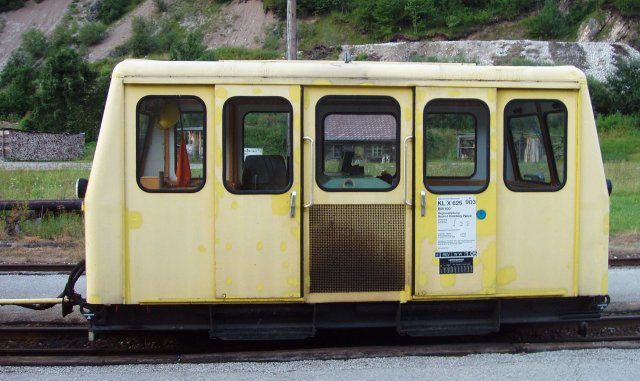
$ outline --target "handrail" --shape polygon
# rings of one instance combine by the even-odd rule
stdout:
[[[310,137],[303,137],[303,142],[306,141],[310,142],[311,154],[311,182],[310,180],[311,188],[309,194],[309,204],[304,204],[304,208],[310,208],[313,204],[313,198],[314,194],[313,191],[314,187],[315,171],[315,158],[314,154],[315,148],[315,144],[314,140]],[[304,199],[302,202],[304,203]]]
[[[404,203],[409,206],[412,206],[411,200],[407,200],[407,190],[408,168],[408,142],[413,140],[413,136],[407,136],[404,140],[404,180],[403,185],[404,183],[403,195],[404,199]]]

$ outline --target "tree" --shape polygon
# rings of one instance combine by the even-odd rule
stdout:
[[[90,129],[92,121],[86,117],[94,106],[87,102],[95,81],[97,74],[75,50],[68,48],[62,48],[51,56],[40,72],[37,81],[37,86],[32,113],[24,122],[27,128],[36,130],[52,132],[85,132]]]
[[[628,59],[620,61],[617,65],[617,71],[608,77],[608,82],[614,110],[623,114],[629,114],[640,113],[640,59]]]
[[[411,20],[412,27],[414,34],[418,32],[419,27],[422,28],[425,26],[423,21],[426,19],[426,12],[427,8],[424,0],[407,0],[405,6],[404,10],[407,14]]]

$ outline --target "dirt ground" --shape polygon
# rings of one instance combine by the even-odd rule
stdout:
[[[6,235],[0,237],[0,264],[73,264],[79,262],[84,256],[84,242],[74,241],[58,241],[42,240],[31,238],[16,239]],[[623,258],[640,257],[640,233],[623,233],[621,234],[612,234],[610,238],[610,258]]]
[[[210,48],[217,48],[223,46],[234,46],[252,49],[258,48],[262,48],[265,38],[265,30],[274,25],[277,21],[272,12],[264,13],[262,1],[256,0],[234,0],[222,8],[221,12],[220,23],[214,32],[207,33],[204,38],[204,43]]]

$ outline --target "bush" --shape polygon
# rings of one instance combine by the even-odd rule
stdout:
[[[599,114],[608,114],[613,111],[612,104],[612,98],[607,84],[600,81],[592,77],[588,77],[588,86],[591,99],[592,106],[594,113]]]
[[[22,36],[22,43],[20,48],[26,53],[35,59],[39,59],[45,57],[49,50],[49,43],[46,36],[38,29],[33,28],[25,32]]]
[[[543,8],[538,15],[526,21],[525,26],[526,26],[530,37],[540,39],[555,39],[560,37],[564,32],[563,27],[563,20],[558,8],[558,0],[546,0]]]
[[[640,113],[640,59],[627,59],[620,61],[617,65],[617,71],[608,77],[608,83],[613,105],[612,106],[613,111],[619,112],[623,114],[629,114]]]
[[[636,16],[640,15],[640,2],[637,0],[613,0],[613,5],[620,10],[621,13],[625,16]]]
[[[195,31],[187,34],[185,38],[178,40],[171,46],[170,53],[170,58],[173,60],[180,60],[187,61],[200,60],[203,56],[206,50],[206,46],[202,42],[203,35],[199,32]]]
[[[98,11],[97,18],[105,24],[108,25],[118,20],[125,14],[133,9],[143,1],[141,0],[100,0]]]
[[[0,0],[0,12],[4,12],[6,11],[18,9],[24,6],[25,0]]]
[[[103,40],[105,36],[106,29],[106,25],[101,22],[91,22],[82,26],[79,30],[78,35],[78,39],[81,44],[85,46],[91,46],[96,44]]]
[[[147,21],[141,17],[135,17],[132,21],[132,35],[128,43],[132,56],[143,57],[156,50],[158,45],[156,40],[154,37],[155,27],[151,21]]]

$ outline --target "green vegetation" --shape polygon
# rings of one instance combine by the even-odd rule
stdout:
[[[4,184],[0,188],[0,200],[31,200],[54,199],[75,199],[75,182],[77,178],[88,178],[89,174],[89,170],[69,169],[64,170],[30,170],[0,171],[0,184]]]
[[[0,0],[0,12],[1,12],[18,9],[24,6],[25,1],[27,0]]]
[[[640,232],[640,180],[640,160],[631,162],[605,162],[605,171],[607,178],[611,180],[613,184],[613,190],[610,201],[611,214],[610,225],[610,231],[614,233],[631,231]]]
[[[125,14],[134,9],[138,5],[143,1],[141,0],[101,0],[99,3],[97,18],[104,23],[108,25],[118,20]]]
[[[66,213],[57,215],[52,213],[45,213],[40,220],[26,219],[20,222],[20,233],[25,236],[38,237],[43,239],[54,240],[68,239],[80,241],[84,239],[84,219],[82,215],[78,213]]]

